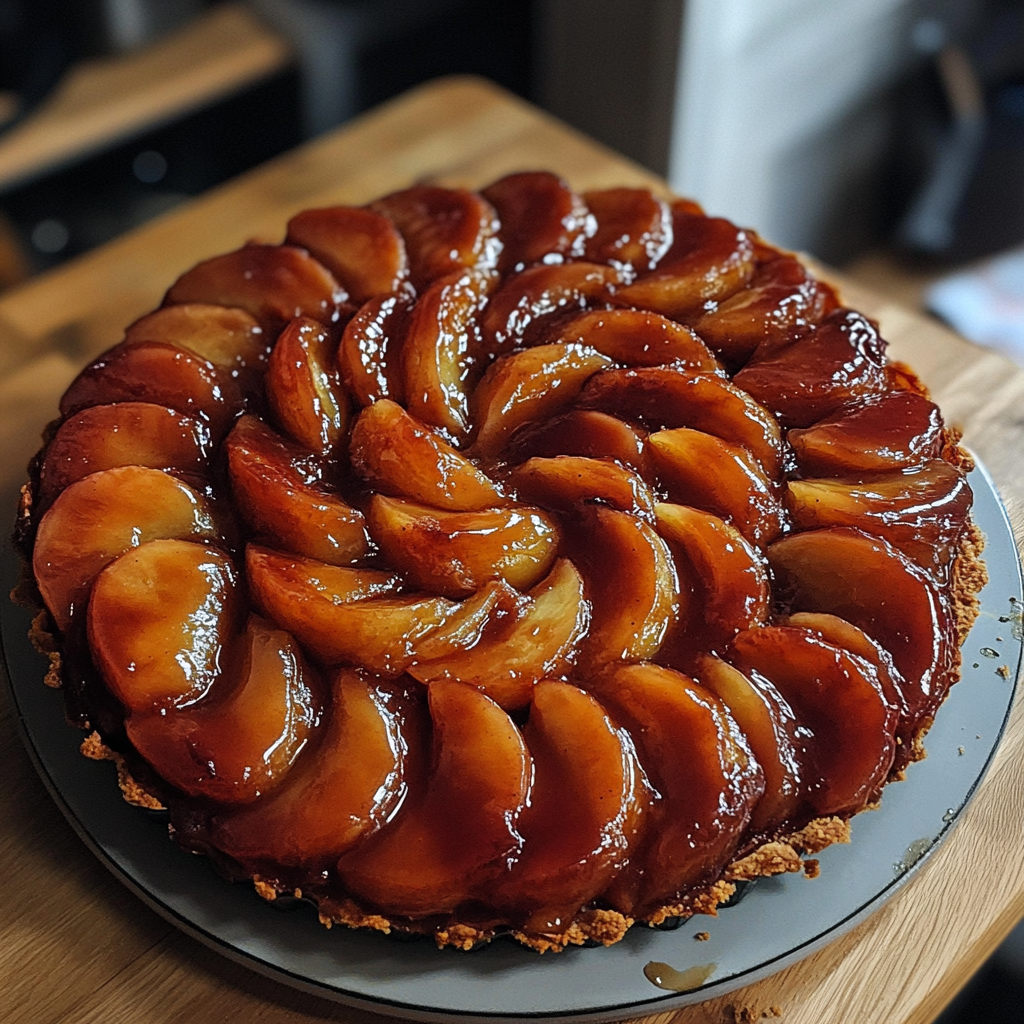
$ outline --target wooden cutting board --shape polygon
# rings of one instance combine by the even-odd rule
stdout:
[[[287,218],[305,206],[363,202],[419,180],[476,187],[511,171],[542,167],[557,170],[579,190],[629,183],[665,189],[652,175],[484,81],[452,78],[420,88],[64,267],[0,297],[0,495],[10,511],[42,426],[55,415],[60,395],[84,363],[119,340],[123,326],[158,303],[165,287],[194,262],[256,237],[279,241]],[[0,701],[0,1015],[5,1024],[96,1024],[100,1022],[230,1024],[381,1020],[280,986],[219,958],[151,913],[104,870],[75,836],[45,792],[17,738],[5,690]],[[794,967],[728,996],[650,1020],[688,1024],[779,1018],[790,1024],[917,1024],[931,1020],[1024,914],[1024,698],[1019,696],[1006,734],[989,774],[950,840],[894,900],[847,936]],[[878,319],[896,357],[911,362],[990,469],[1009,508],[1019,548],[1024,532],[1024,370],[957,337],[930,320],[851,285],[844,289],[849,302]]]

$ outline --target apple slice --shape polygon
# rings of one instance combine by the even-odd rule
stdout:
[[[580,344],[595,349],[621,365],[630,366],[658,366],[677,364],[692,370],[714,373],[719,372],[717,360],[702,340],[688,327],[651,312],[629,309],[586,311],[560,323],[545,340],[551,342]]]
[[[201,262],[178,278],[165,295],[163,306],[187,303],[205,303],[244,309],[256,318],[270,337],[275,337],[287,321],[302,315],[329,325],[338,319],[340,305],[348,299],[346,292],[326,269],[303,249],[284,245],[248,244],[237,250]]]
[[[381,398],[390,398],[400,402],[402,395],[402,376],[400,348],[412,302],[411,293],[401,292],[375,297],[363,305],[346,325],[337,353],[337,362],[344,383],[358,404],[364,407]]]
[[[368,514],[371,533],[390,564],[401,566],[409,580],[419,587],[450,597],[463,597],[475,592],[490,579],[503,579],[519,590],[529,588],[547,573],[554,561],[560,535],[556,522],[538,509],[520,505],[512,505],[476,512],[448,512],[377,494],[373,497]]]
[[[88,609],[88,637],[93,659],[108,689],[132,712],[152,712],[162,716],[171,707],[191,704],[203,697],[220,677],[238,622],[237,574],[228,556],[219,550],[185,540],[162,539],[149,541],[123,554],[99,573],[93,586]]]
[[[660,261],[655,271],[642,276],[634,283],[619,289],[614,300],[615,304],[645,308],[675,319],[699,313],[710,302],[719,302],[729,297],[747,284],[755,270],[755,252],[751,235],[726,220],[693,213],[690,208],[673,204],[672,246]]]
[[[505,456],[510,463],[517,463],[532,457],[552,457],[564,455],[611,459],[647,477],[647,459],[642,438],[633,427],[610,415],[592,410],[573,410],[519,431],[505,448]]]
[[[306,249],[314,257],[344,286],[353,302],[360,304],[373,297],[397,291],[408,276],[408,263],[404,241],[388,217],[369,209],[347,206],[335,206],[326,208],[307,209],[292,217],[287,226],[286,244]]]
[[[237,381],[208,361],[172,345],[160,342],[121,343],[109,350],[80,372],[62,396],[60,407],[62,416],[67,417],[92,406],[138,401],[164,406],[209,423],[215,441],[219,441],[242,409],[242,397]]]
[[[300,317],[289,322],[280,334],[270,357],[266,378],[266,396],[273,414],[284,431],[310,451],[324,455],[332,453],[346,429],[349,415],[349,400],[335,366],[336,337],[317,321]]]
[[[549,575],[530,592],[528,602],[520,614],[495,620],[492,628],[474,645],[441,658],[429,658],[428,642],[420,646],[420,652],[428,657],[414,662],[407,671],[419,681],[432,685],[439,680],[457,680],[480,689],[505,709],[522,707],[529,703],[534,686],[541,679],[565,671],[577,645],[586,632],[589,620],[589,606],[584,599],[582,578],[568,559],[560,559]]]
[[[488,303],[481,318],[481,328],[485,350],[492,356],[520,344],[537,341],[550,315],[606,305],[621,280],[621,272],[614,267],[583,261],[571,263],[533,266],[507,278]]]
[[[734,383],[762,403],[787,427],[807,427],[848,403],[882,391],[887,383],[884,355],[886,344],[879,336],[875,326],[860,313],[840,308],[831,314],[811,333],[785,346],[762,346],[734,378]]]
[[[499,237],[503,245],[498,266],[500,273],[517,272],[535,263],[555,263],[582,255],[585,239],[594,226],[586,205],[564,180],[549,172],[523,172],[507,175],[482,190],[482,195],[495,209],[500,222]]]
[[[570,553],[586,580],[586,596],[592,606],[591,631],[581,647],[580,664],[589,672],[612,662],[648,659],[657,653],[672,621],[678,613],[679,584],[671,554],[664,540],[647,524],[627,513],[592,505],[582,511],[578,528],[566,532]]]
[[[887,392],[851,408],[845,408],[805,429],[793,429],[787,434],[803,476],[852,476],[910,467],[941,456],[944,440],[944,424],[938,408],[924,396],[910,391]]]
[[[524,843],[519,859],[488,894],[487,903],[515,915],[526,933],[565,933],[581,908],[603,892],[623,865],[636,841],[639,822],[651,802],[629,738],[613,726],[595,698],[564,682],[545,680],[535,686],[524,738],[534,764],[534,782],[530,802],[519,821]]]
[[[378,491],[450,511],[477,511],[502,504],[506,500],[494,483],[464,456],[392,401],[381,398],[363,411],[356,420],[351,433],[350,451],[353,468]]]
[[[654,269],[669,250],[673,240],[672,214],[669,205],[646,189],[613,188],[586,192],[582,198],[596,221],[596,231],[585,242],[584,259],[597,263],[609,263],[641,274]]]
[[[893,764],[898,711],[885,698],[873,665],[827,643],[809,631],[788,626],[763,626],[740,633],[734,640],[726,658],[744,672],[756,671],[771,681],[797,714],[808,753],[805,766],[808,798],[817,816],[847,816],[858,812],[876,800]]]
[[[764,776],[731,714],[716,696],[687,676],[664,667],[644,663],[618,666],[587,685],[614,720],[629,729],[648,780],[661,799],[653,804],[639,848],[632,852],[628,868],[618,876],[605,896],[613,906],[632,917],[644,917],[695,888],[710,883],[737,848],[754,807],[765,790]]]
[[[599,370],[611,364],[611,360],[593,349],[573,344],[552,344],[534,347],[499,358],[488,368],[473,395],[473,419],[477,429],[473,451],[484,459],[495,458],[515,431],[532,420],[548,419],[572,404],[588,379]]]
[[[509,473],[508,482],[516,491],[518,498],[551,510],[570,511],[582,503],[598,501],[620,510],[649,519],[653,517],[654,501],[650,488],[637,474],[613,461],[565,455],[552,458],[531,458]]]
[[[654,367],[629,370],[607,370],[589,380],[580,395],[579,404],[583,408],[600,410],[630,421],[639,422],[651,429],[690,427],[746,447],[772,479],[778,476],[782,466],[783,444],[779,425],[772,415],[741,389],[715,375],[688,372],[679,369]]]
[[[65,420],[47,447],[41,464],[37,503],[44,510],[69,485],[94,472],[123,466],[136,465],[173,472],[198,483],[207,478],[211,453],[210,429],[204,422],[159,405],[141,402],[126,402],[87,408]]]
[[[694,329],[729,366],[737,368],[747,361],[761,343],[776,345],[793,340],[811,329],[838,305],[834,290],[815,279],[794,256],[779,255],[757,267],[748,286],[703,315],[694,325]]]
[[[315,486],[301,468],[303,452],[297,450],[254,416],[243,416],[225,442],[230,480],[239,511],[252,531],[288,551],[338,565],[350,564],[368,552],[369,544],[363,515],[333,495]]]
[[[485,895],[492,880],[503,873],[509,860],[517,856],[523,844],[516,825],[530,794],[532,762],[518,730],[507,714],[481,692],[459,683],[441,681],[431,686],[428,692],[433,731],[430,773],[425,785],[415,787],[390,823],[339,860],[338,871],[343,885],[354,897],[386,914],[414,918],[448,913],[476,894]]]
[[[251,615],[240,655],[239,679],[219,678],[202,701],[168,712],[134,710],[126,723],[127,735],[136,750],[165,781],[186,794],[224,804],[246,804],[278,788],[319,723],[321,704],[317,686],[292,636]]]
[[[920,466],[874,474],[862,479],[791,480],[785,502],[797,529],[806,530],[836,526],[853,526],[885,539],[937,580],[944,580],[958,547],[973,501],[973,494],[964,474],[942,459],[933,459]]]
[[[412,283],[418,292],[422,292],[437,279],[468,268],[475,268],[486,274],[492,273],[497,265],[501,244],[497,236],[499,225],[494,209],[482,196],[465,189],[450,189],[432,185],[419,185],[389,195],[370,204],[369,209],[386,215],[395,225],[403,237],[408,255]]]
[[[355,669],[340,669],[333,676],[330,700],[317,733],[320,742],[307,745],[280,786],[266,797],[242,808],[217,810],[209,825],[211,844],[244,865],[260,862],[324,869],[358,841],[381,827],[401,804],[408,791],[406,776],[407,745],[404,738],[412,729],[410,718],[419,710],[390,685],[372,679]]]
[[[696,667],[700,682],[723,702],[739,726],[764,773],[766,791],[752,812],[748,828],[752,834],[769,834],[773,828],[796,819],[806,802],[805,765],[806,755],[798,721],[790,706],[771,682],[753,669],[746,674],[714,655],[704,654],[698,658]]]
[[[56,499],[40,521],[33,550],[33,572],[41,594],[59,630],[66,632],[73,616],[85,605],[94,578],[109,562],[138,545],[161,538],[218,538],[218,533],[208,502],[185,483],[160,470],[128,465],[94,473],[70,485]]]
[[[746,448],[701,431],[684,427],[652,433],[648,439],[649,451],[660,482],[674,503],[693,506],[716,514],[732,522],[748,541],[760,547],[775,539],[782,531],[784,520],[775,485],[768,479]]]

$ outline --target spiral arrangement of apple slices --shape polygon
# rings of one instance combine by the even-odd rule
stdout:
[[[878,799],[884,783],[908,765],[959,666],[957,627],[971,601],[960,567],[971,501],[960,451],[912,373],[887,361],[878,331],[789,255],[686,201],[666,202],[645,190],[620,188],[579,195],[550,173],[518,173],[477,192],[420,185],[360,208],[311,209],[291,219],[283,245],[252,244],[198,264],[69,387],[33,479],[30,549],[36,584],[62,646],[69,705],[169,811],[178,841],[269,893],[302,891],[329,921],[433,933],[440,943],[467,946],[505,930],[538,949],[620,939],[630,924],[710,910],[726,895],[729,865],[824,818],[843,821]]]

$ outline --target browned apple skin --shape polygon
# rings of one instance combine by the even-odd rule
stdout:
[[[288,222],[286,244],[306,249],[315,258],[335,277],[348,292],[351,301],[360,304],[373,297],[397,291],[408,277],[409,271],[404,242],[399,232],[387,217],[370,209],[347,206],[303,210]]]
[[[807,798],[816,815],[854,815],[876,800],[893,764],[898,711],[884,697],[874,666],[821,640],[812,632],[788,626],[763,626],[738,634],[725,657],[743,672],[755,671],[771,681],[794,710],[805,734],[806,754],[803,760]]]
[[[160,342],[121,343],[111,349],[83,370],[64,393],[60,405],[61,416],[67,417],[93,406],[138,401],[161,405],[208,423],[215,442],[221,439],[242,409],[242,398],[237,382],[210,362],[174,346]]]
[[[377,491],[449,511],[476,511],[503,504],[505,499],[494,483],[464,456],[395,403],[382,398],[364,410],[356,420],[351,433],[350,452],[353,468]]]
[[[941,456],[944,440],[943,420],[937,407],[926,396],[910,391],[884,393],[852,408],[844,408],[807,428],[790,430],[788,434],[800,472],[805,476],[851,476],[909,467]]]
[[[755,805],[764,791],[764,776],[732,716],[717,697],[685,675],[663,667],[645,663],[621,666],[587,684],[616,723],[626,726],[635,741],[641,765],[661,800],[652,805],[639,847],[633,851],[627,869],[619,875],[605,895],[611,904],[631,916],[643,918],[689,891],[711,882],[738,846]]]
[[[419,185],[389,195],[370,204],[370,210],[384,214],[394,223],[404,240],[409,263],[411,281],[417,292],[421,292],[439,278],[471,267],[490,274],[496,267],[501,245],[497,237],[499,226],[494,209],[481,195],[464,189],[451,189],[430,185]]]
[[[168,783],[191,796],[225,804],[246,804],[264,796],[280,786],[318,725],[322,702],[318,683],[291,636],[252,615],[238,654],[241,665],[237,680],[224,673],[199,702],[167,712],[132,713],[126,724],[127,736],[141,757]]]
[[[602,893],[625,862],[636,839],[640,820],[652,800],[643,783],[630,739],[614,727],[595,698],[564,682],[549,680],[537,684],[523,736],[534,764],[534,783],[529,807],[524,810],[519,826],[525,842],[519,859],[488,894],[488,903],[516,916],[524,932],[559,934],[573,921],[579,909]]]
[[[570,511],[583,503],[598,501],[613,508],[649,519],[653,518],[654,502],[650,489],[641,477],[613,461],[563,455],[552,458],[532,458],[517,466],[508,476],[508,484],[514,488],[519,499],[551,510]]]
[[[573,410],[548,420],[527,427],[515,434],[505,450],[505,457],[509,463],[518,463],[532,457],[555,457],[561,455],[611,459],[647,478],[648,462],[642,437],[634,428],[613,416],[593,410]]]
[[[333,495],[312,485],[301,469],[303,455],[255,417],[247,416],[241,419],[225,442],[231,484],[239,511],[251,530],[258,536],[271,540],[274,546],[293,553],[340,565],[352,564],[368,551],[369,543],[363,515]]]
[[[88,637],[93,659],[110,692],[132,712],[159,713],[199,700],[214,686],[232,653],[231,642],[238,627],[237,574],[225,552],[189,541],[163,539],[147,542],[117,558],[96,577],[88,608]]]
[[[549,172],[522,172],[508,175],[482,190],[482,196],[492,204],[500,221],[499,237],[503,245],[498,264],[499,271],[504,274],[541,262],[559,262],[563,259],[582,256],[587,233],[593,226],[587,207],[562,178]]]
[[[490,885],[523,846],[516,824],[529,797],[532,773],[531,759],[517,727],[496,704],[480,692],[460,683],[443,681],[429,687],[428,696],[433,727],[430,777],[411,785],[409,795],[394,820],[338,862],[338,871],[345,888],[361,901],[388,914],[415,919],[449,912],[478,893],[486,898]]]
[[[348,426],[349,400],[335,365],[337,337],[317,321],[302,317],[291,320],[281,332],[271,354],[265,381],[268,402],[277,422],[287,434],[310,451],[325,455],[332,454]]]
[[[376,297],[367,301],[346,325],[337,352],[338,367],[345,385],[358,404],[364,407],[383,397],[401,402],[403,394],[401,347],[412,302],[411,293],[400,292]]]
[[[59,495],[40,521],[33,550],[33,572],[41,594],[58,628],[65,633],[74,614],[81,611],[87,601],[93,579],[109,562],[141,543],[162,538],[215,538],[219,535],[208,502],[183,482],[159,470],[135,466],[127,466],[98,471],[72,484]]]
[[[208,474],[211,451],[210,429],[204,422],[162,406],[139,401],[88,407],[65,420],[47,447],[41,464],[37,503],[44,510],[69,485],[94,472],[124,466],[135,465],[177,473],[188,482],[200,486]]]
[[[787,345],[762,347],[734,378],[734,383],[768,408],[784,427],[808,427],[851,401],[864,399],[883,390],[887,383],[884,355],[886,344],[873,326],[862,314],[839,308],[809,334]]]
[[[410,729],[409,699],[398,689],[353,669],[340,669],[334,674],[329,701],[315,739],[304,749],[281,786],[266,798],[237,809],[218,809],[208,826],[212,844],[255,873],[273,872],[278,865],[324,869],[358,841],[381,828],[407,793],[405,735]]]
[[[583,199],[596,221],[596,231],[585,242],[584,258],[597,263],[613,263],[641,274],[654,269],[669,250],[673,241],[672,213],[668,205],[646,189],[612,188],[584,193]]]

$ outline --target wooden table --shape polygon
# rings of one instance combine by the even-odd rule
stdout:
[[[476,187],[517,168],[554,167],[580,189],[632,182],[664,188],[651,175],[485,82],[453,78],[419,89],[97,251],[0,298],[0,490],[12,512],[24,465],[67,384],[86,361],[119,339],[122,326],[157,303],[165,286],[196,260],[231,248],[254,236],[279,239],[286,219],[304,206],[362,202],[422,179]],[[101,867],[75,836],[47,795],[19,744],[6,694],[0,700],[0,996],[0,1019],[9,1024],[187,1023],[192,1024],[380,1020],[283,988],[212,954],[146,909]],[[916,1024],[931,1020],[1024,914],[1024,697],[1018,698],[1006,736],[982,788],[948,843],[894,900],[853,932],[799,965],[729,996],[658,1018],[684,1024],[752,1019],[779,1007],[787,1024]],[[850,286],[848,300],[879,319],[896,355],[913,363],[995,476],[1009,508],[1019,546],[1024,535],[1024,371],[958,338],[924,317]]]

